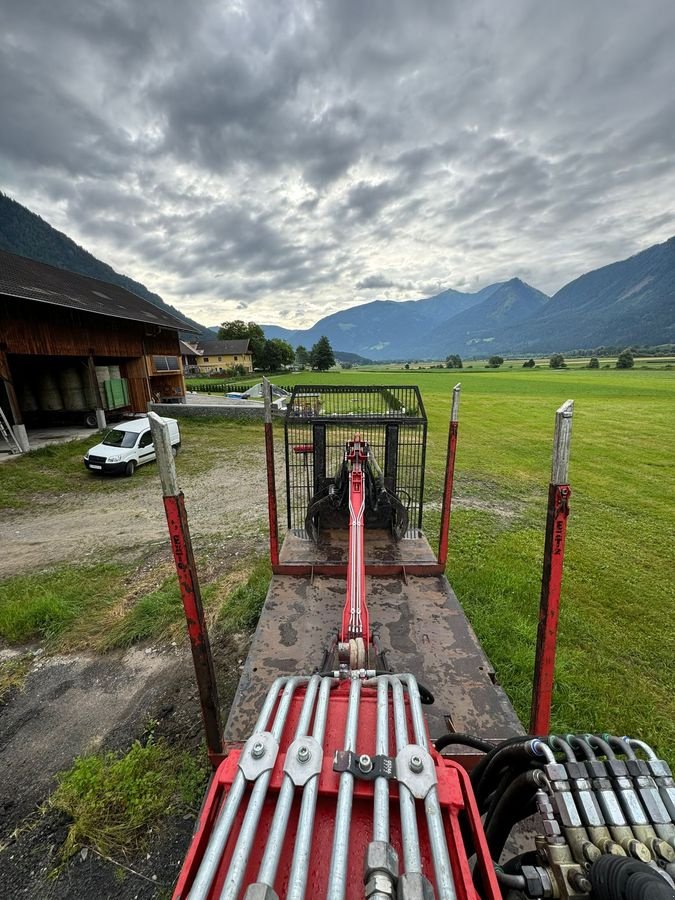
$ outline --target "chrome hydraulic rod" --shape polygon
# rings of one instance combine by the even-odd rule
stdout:
[[[388,779],[384,777],[377,777],[374,784],[374,817],[373,840],[378,841],[389,842],[390,836],[389,811],[389,786]],[[388,705],[389,685],[387,677],[378,678],[377,692],[376,755],[387,756],[389,751],[388,730],[389,726],[388,715],[389,709]]]
[[[203,900],[207,897],[223,853],[235,818],[245,791],[246,780],[242,772],[238,770],[224,804],[219,814],[189,895],[190,900]],[[253,731],[261,731],[266,729],[280,689],[288,682],[288,677],[280,677],[275,680],[266,697]]]
[[[345,895],[354,781],[354,776],[348,772],[343,772],[340,777],[330,871],[326,900],[343,900]],[[356,678],[351,681],[344,745],[345,750],[355,752],[356,746],[361,685],[360,679]]]
[[[255,835],[273,770],[269,769],[258,776],[254,784],[238,838],[220,896],[220,900],[236,900],[240,892]],[[278,743],[282,735],[293,694],[297,686],[308,681],[307,677],[293,676],[288,681],[284,689],[271,730],[274,739]]]
[[[403,872],[408,873],[422,873],[422,867],[414,797],[406,785],[399,783],[399,803],[401,822],[403,857]],[[397,750],[401,750],[408,746],[408,734],[403,687],[398,677],[392,676],[390,679],[393,697],[394,717]]]
[[[439,900],[458,900],[451,868],[448,848],[437,787],[434,785],[426,795],[424,802]],[[407,684],[416,743],[428,751],[429,747],[417,680],[411,674],[400,678]]]
[[[319,775],[315,775],[305,786],[302,798],[294,851],[287,892],[286,900],[304,900],[308,876],[313,829],[319,785]],[[330,692],[333,684],[332,678],[324,677],[321,683],[315,716],[312,736],[318,744],[323,745]]]
[[[258,874],[257,881],[273,887],[276,875],[286,829],[295,792],[295,785],[290,775],[285,773],[279,794],[263,857]],[[321,677],[319,674],[312,676],[309,682],[295,733],[295,739],[307,736]]]

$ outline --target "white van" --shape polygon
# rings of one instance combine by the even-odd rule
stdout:
[[[137,467],[155,459],[155,454],[148,417],[142,417],[118,424],[108,432],[100,443],[90,449],[83,458],[86,467],[89,471],[121,474],[132,476]],[[179,427],[176,419],[164,418],[169,428],[169,434],[174,456],[180,448],[181,442]]]

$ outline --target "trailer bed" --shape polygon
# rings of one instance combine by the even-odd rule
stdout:
[[[367,576],[367,596],[373,630],[379,635],[389,666],[396,672],[410,672],[435,695],[435,704],[426,708],[430,737],[435,738],[449,731],[462,731],[490,738],[506,738],[524,730],[503,690],[496,681],[494,671],[446,578],[442,576],[385,577]],[[320,576],[302,578],[285,575],[274,575],[225,728],[225,740],[242,741],[249,737],[269,686],[279,675],[310,674],[319,669],[341,616],[345,595],[345,578]]]

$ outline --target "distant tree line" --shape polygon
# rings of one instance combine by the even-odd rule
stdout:
[[[325,371],[335,365],[335,357],[328,338],[323,336],[314,344],[310,351],[300,345],[295,351],[290,343],[280,338],[267,339],[261,326],[254,322],[245,322],[241,319],[228,322],[222,322],[218,332],[218,340],[229,340],[248,339],[254,369],[273,372],[295,364],[302,369],[310,367],[319,371]]]

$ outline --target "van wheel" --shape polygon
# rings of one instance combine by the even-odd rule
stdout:
[[[136,468],[136,464],[133,460],[128,462],[124,471],[125,477],[131,477],[134,473]]]
[[[173,445],[172,448],[172,454],[174,458],[178,455],[180,449],[180,445]]]

